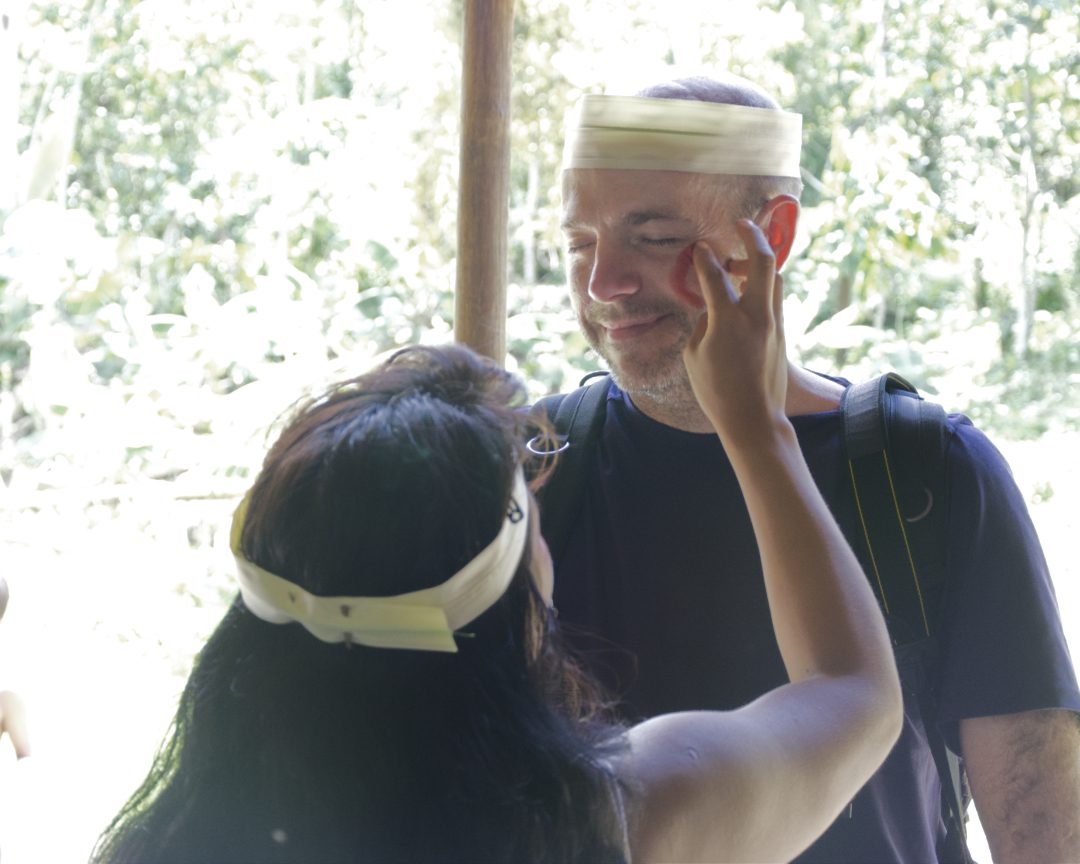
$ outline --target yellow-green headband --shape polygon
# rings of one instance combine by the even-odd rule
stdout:
[[[701,101],[601,95],[585,95],[568,123],[563,162],[563,170],[597,168],[686,172],[712,174],[799,177],[802,115],[783,111]]]
[[[523,472],[518,467],[505,521],[495,539],[464,567],[441,584],[426,589],[389,597],[317,596],[251,562],[243,556],[240,542],[249,501],[247,494],[234,512],[230,540],[236,563],[240,590],[245,606],[260,619],[273,624],[300,623],[321,641],[356,643],[374,647],[453,652],[458,650],[452,634],[490,608],[505,592],[518,568],[529,531],[529,499]]]

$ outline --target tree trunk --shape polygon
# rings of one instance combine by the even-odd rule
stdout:
[[[463,41],[457,268],[455,304],[455,339],[502,363],[506,349],[506,290],[510,133],[510,100],[513,0],[465,0]]]

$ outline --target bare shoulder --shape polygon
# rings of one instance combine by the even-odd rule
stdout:
[[[764,754],[747,740],[748,731],[737,712],[688,712],[666,715],[644,722],[629,731],[629,747],[617,769],[634,792],[631,844],[634,861],[711,861],[727,859],[739,846],[739,828],[746,825],[742,811],[755,796],[744,794],[749,780],[745,775],[749,760],[764,758]]]

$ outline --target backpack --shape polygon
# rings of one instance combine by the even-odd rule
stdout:
[[[936,632],[942,614],[946,576],[946,524],[945,477],[946,415],[941,406],[921,398],[915,387],[893,372],[846,388],[840,407],[843,441],[858,526],[865,542],[852,544],[885,616],[903,682],[917,697],[926,728],[927,739],[941,782],[943,815],[948,830],[941,860],[966,864],[972,861],[966,843],[965,814],[968,796],[960,758],[948,747],[935,719],[938,715],[933,687],[937,671]],[[559,561],[582,504],[588,460],[599,437],[604,420],[609,382],[607,372],[586,374],[575,391],[541,398],[532,410],[545,412],[555,428],[559,463],[540,491],[542,530],[555,562]]]

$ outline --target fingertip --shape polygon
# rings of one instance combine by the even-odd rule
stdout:
[[[718,270],[726,270],[726,266],[720,262],[715,252],[706,240],[700,240],[695,242],[693,250],[693,254],[695,262],[702,262],[710,265]]]
[[[738,222],[739,230],[746,244],[747,250],[762,258],[775,258],[775,253],[766,236],[763,229],[750,219],[743,219]]]
[[[764,237],[764,230],[752,219],[746,218],[739,221],[743,233],[752,236],[760,235]]]

